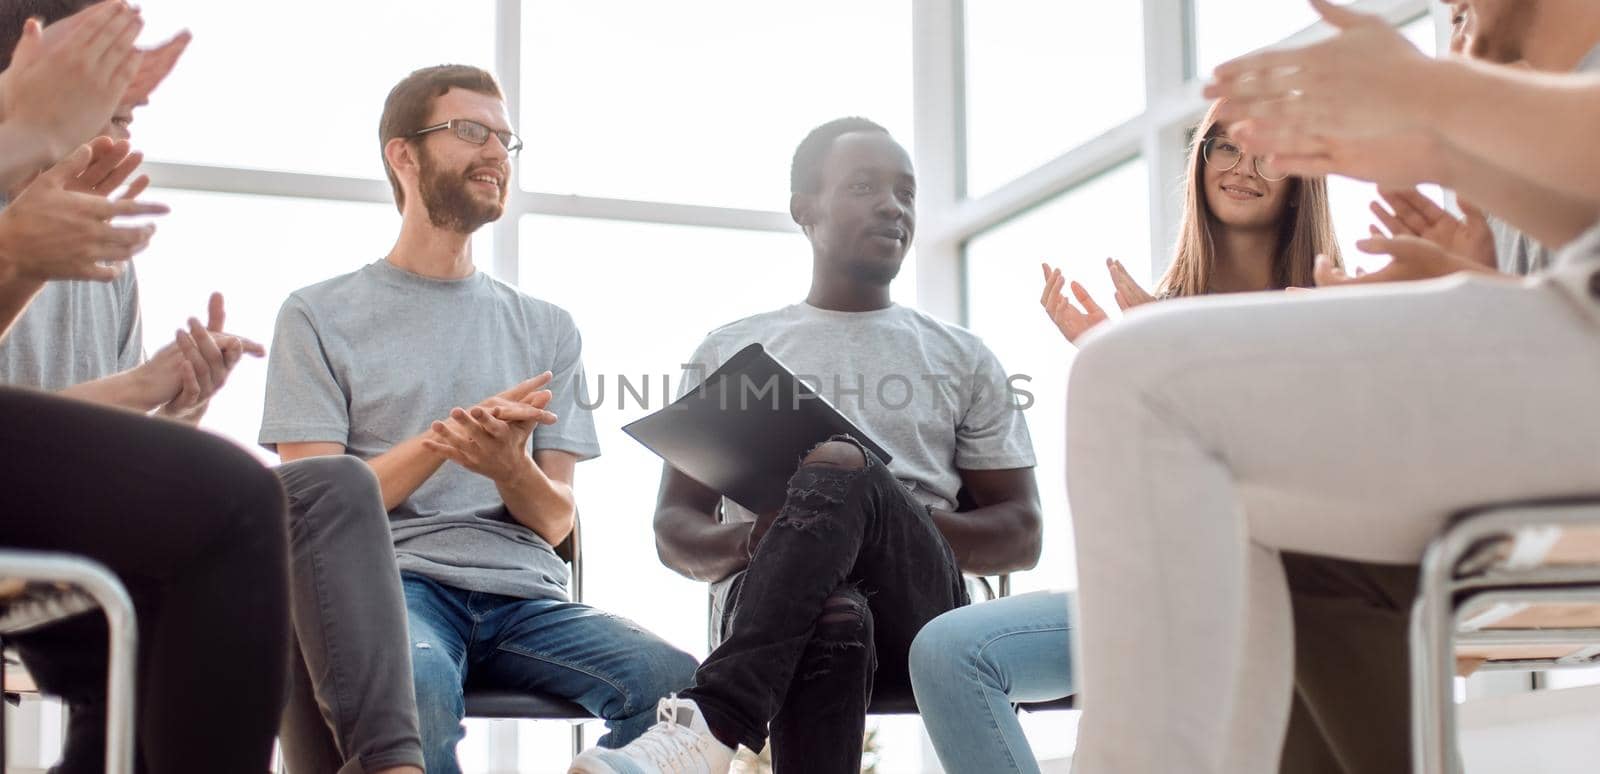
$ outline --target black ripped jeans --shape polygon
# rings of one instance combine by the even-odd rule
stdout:
[[[697,702],[715,736],[726,744],[762,749],[770,722],[775,769],[780,772],[859,772],[866,710],[874,689],[910,692],[907,659],[912,639],[930,619],[970,601],[953,553],[927,512],[872,453],[848,437],[834,437],[859,449],[866,463],[861,469],[820,463],[802,464],[790,481],[787,501],[733,592],[725,641],[700,666],[693,686],[682,695]]]

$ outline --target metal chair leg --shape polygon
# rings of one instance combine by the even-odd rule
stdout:
[[[1454,649],[1455,614],[1451,588],[1453,567],[1449,558],[1455,555],[1453,541],[1444,538],[1430,545],[1423,556],[1419,594],[1414,604],[1410,629],[1411,697],[1413,720],[1412,754],[1414,774],[1451,774],[1459,769],[1455,744]]]
[[[75,584],[93,598],[107,617],[109,632],[109,649],[106,766],[107,774],[134,774],[134,746],[135,669],[137,649],[137,636],[133,604],[124,587],[108,569],[98,563],[77,557],[44,554],[40,555],[12,555],[7,557],[7,568],[20,576],[41,581]]]

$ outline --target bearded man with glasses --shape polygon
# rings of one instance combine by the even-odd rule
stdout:
[[[510,128],[501,90],[489,72],[451,64],[415,71],[394,88],[386,101],[379,133],[385,166],[403,222],[389,255],[362,269],[292,293],[280,312],[269,369],[261,442],[288,460],[345,453],[365,461],[377,477],[377,496],[355,497],[326,523],[302,522],[307,530],[357,522],[392,535],[396,569],[387,588],[371,588],[374,573],[333,552],[313,564],[316,586],[351,612],[342,617],[295,614],[301,656],[283,736],[290,772],[367,771],[412,759],[366,760],[357,753],[374,738],[421,739],[421,763],[430,774],[458,772],[455,746],[463,736],[464,684],[521,690],[572,700],[608,723],[601,745],[624,745],[653,723],[657,700],[688,685],[697,664],[693,658],[626,620],[568,600],[568,568],[553,550],[575,529],[573,478],[576,463],[599,454],[591,413],[584,408],[581,339],[569,313],[477,271],[471,251],[471,234],[503,216],[519,140]],[[383,669],[378,664],[409,657],[410,669]]]

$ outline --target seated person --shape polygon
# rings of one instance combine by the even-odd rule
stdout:
[[[138,639],[135,765],[140,771],[260,773],[267,765],[283,694],[283,655],[287,629],[283,494],[271,474],[236,446],[190,427],[20,387],[0,386],[0,445],[9,450],[3,478],[8,504],[0,515],[0,546],[71,554],[103,563],[125,584],[135,608]],[[8,151],[0,165],[0,186],[12,195],[0,219],[0,340],[42,287],[71,286],[71,280],[115,281],[150,240],[153,227],[117,225],[117,216],[163,214],[165,207],[137,200],[138,190],[106,200],[138,163],[125,144],[90,135],[110,123],[119,100],[126,100],[141,53],[132,46],[143,21],[123,1],[110,0],[62,19],[46,45],[42,22],[0,3],[0,25],[7,54],[0,77],[0,142]],[[8,635],[43,691],[61,697],[71,709],[62,759],[54,770],[71,774],[106,770],[106,626],[102,613],[93,612],[20,635]],[[53,349],[78,340],[79,331],[61,331]],[[90,364],[114,370],[114,361]]]
[[[285,464],[276,470],[289,502],[291,605],[299,636],[293,639],[293,689],[310,697],[306,661],[321,676],[321,700],[294,703],[313,712],[292,714],[282,736],[295,772],[336,772],[347,758],[363,762],[366,772],[384,772],[397,762],[420,773],[421,757],[412,691],[408,676],[404,606],[397,581],[387,519],[371,469],[352,457],[324,457]],[[223,332],[224,310],[221,294],[212,295],[207,324],[193,320],[152,357],[144,358],[138,283],[130,263],[127,269],[106,282],[75,281],[43,283],[36,278],[9,283],[10,297],[31,300],[0,347],[0,381],[59,392],[66,396],[197,424],[242,357],[265,353],[257,343]],[[78,707],[104,703],[107,634],[102,616],[87,616],[14,639],[40,678]],[[77,191],[105,195],[114,191],[135,171],[141,156],[125,154],[135,111],[174,64],[190,39],[186,32],[144,55],[141,69],[119,99],[94,143],[105,151],[71,184]],[[54,26],[90,3],[86,0],[0,0],[0,29],[15,31],[0,37],[0,57],[8,65],[27,17]],[[332,664],[329,643],[344,638],[343,630],[357,627],[394,645]],[[104,741],[104,713],[73,711],[68,735],[84,741],[73,749],[99,750]],[[141,175],[122,196],[137,195],[149,181]],[[83,758],[98,761],[102,753],[85,751]],[[326,721],[315,708],[329,708]]]
[[[504,213],[512,157],[521,144],[509,126],[500,89],[489,72],[450,64],[415,71],[390,91],[379,127],[384,159],[402,219],[399,237],[387,256],[357,271],[294,292],[281,308],[271,357],[261,441],[286,460],[348,453],[367,461],[378,478],[382,507],[388,510],[409,627],[410,657],[425,769],[432,774],[458,772],[455,747],[463,735],[464,687],[474,685],[523,690],[570,699],[609,723],[602,745],[622,745],[653,723],[657,700],[688,684],[695,660],[625,620],[567,600],[568,568],[553,550],[572,532],[575,515],[573,475],[576,463],[599,454],[590,413],[580,407],[584,379],[579,335],[568,312],[488,277],[474,266],[469,236]],[[354,626],[338,649],[363,655],[395,647],[387,637],[371,642]]]
[[[1383,20],[1316,0],[1319,11],[1342,34],[1302,50],[1259,54],[1220,67],[1209,95],[1230,100],[1224,119],[1247,152],[1267,155],[1292,174],[1349,173],[1393,187],[1439,182],[1562,253],[1550,271],[1523,282],[1474,273],[1380,289],[1178,301],[1155,306],[1087,339],[1070,375],[1068,480],[1078,540],[1083,716],[1075,765],[1079,773],[1268,771],[1276,767],[1290,708],[1293,634],[1280,551],[1412,564],[1454,511],[1482,503],[1593,492],[1600,449],[1600,414],[1592,409],[1600,378],[1600,158],[1586,151],[1600,127],[1600,99],[1594,82],[1424,57]],[[1392,254],[1402,269],[1415,254],[1438,251],[1412,235],[1369,244]],[[1532,190],[1586,203],[1586,218],[1561,218]],[[1543,464],[1507,473],[1506,459],[1540,459]],[[1318,280],[1340,275],[1324,264]]]
[[[790,480],[786,503],[778,513],[753,514],[669,467],[665,470],[656,519],[657,545],[666,565],[689,577],[713,582],[725,638],[698,670],[692,687],[662,706],[663,721],[637,742],[617,750],[588,752],[573,763],[573,772],[726,772],[738,744],[759,751],[770,736],[779,772],[859,772],[867,704],[875,691],[908,691],[907,656],[912,640],[927,621],[969,601],[961,571],[993,573],[1030,567],[1039,556],[1041,528],[1030,437],[997,358],[974,334],[891,302],[889,289],[914,234],[916,182],[908,155],[882,127],[863,119],[847,117],[810,132],[794,154],[791,213],[811,243],[813,274],[804,302],[737,321],[710,333],[693,356],[688,389],[739,349],[758,341],[799,375],[813,375],[818,391],[894,458],[887,466],[852,437],[820,438]],[[977,509],[955,513],[958,489],[969,491]]]

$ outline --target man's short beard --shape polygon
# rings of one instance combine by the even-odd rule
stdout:
[[[475,200],[467,189],[466,169],[453,173],[435,166],[432,156],[423,150],[419,159],[419,187],[422,200],[430,221],[435,227],[465,234],[471,234],[484,225],[496,221],[504,214],[504,204],[498,201],[491,205],[482,204]]]
[[[845,271],[853,279],[864,284],[880,286],[888,286],[896,279],[902,268],[905,260],[902,255],[902,259],[891,266],[887,263],[869,262],[850,262],[845,265]]]

